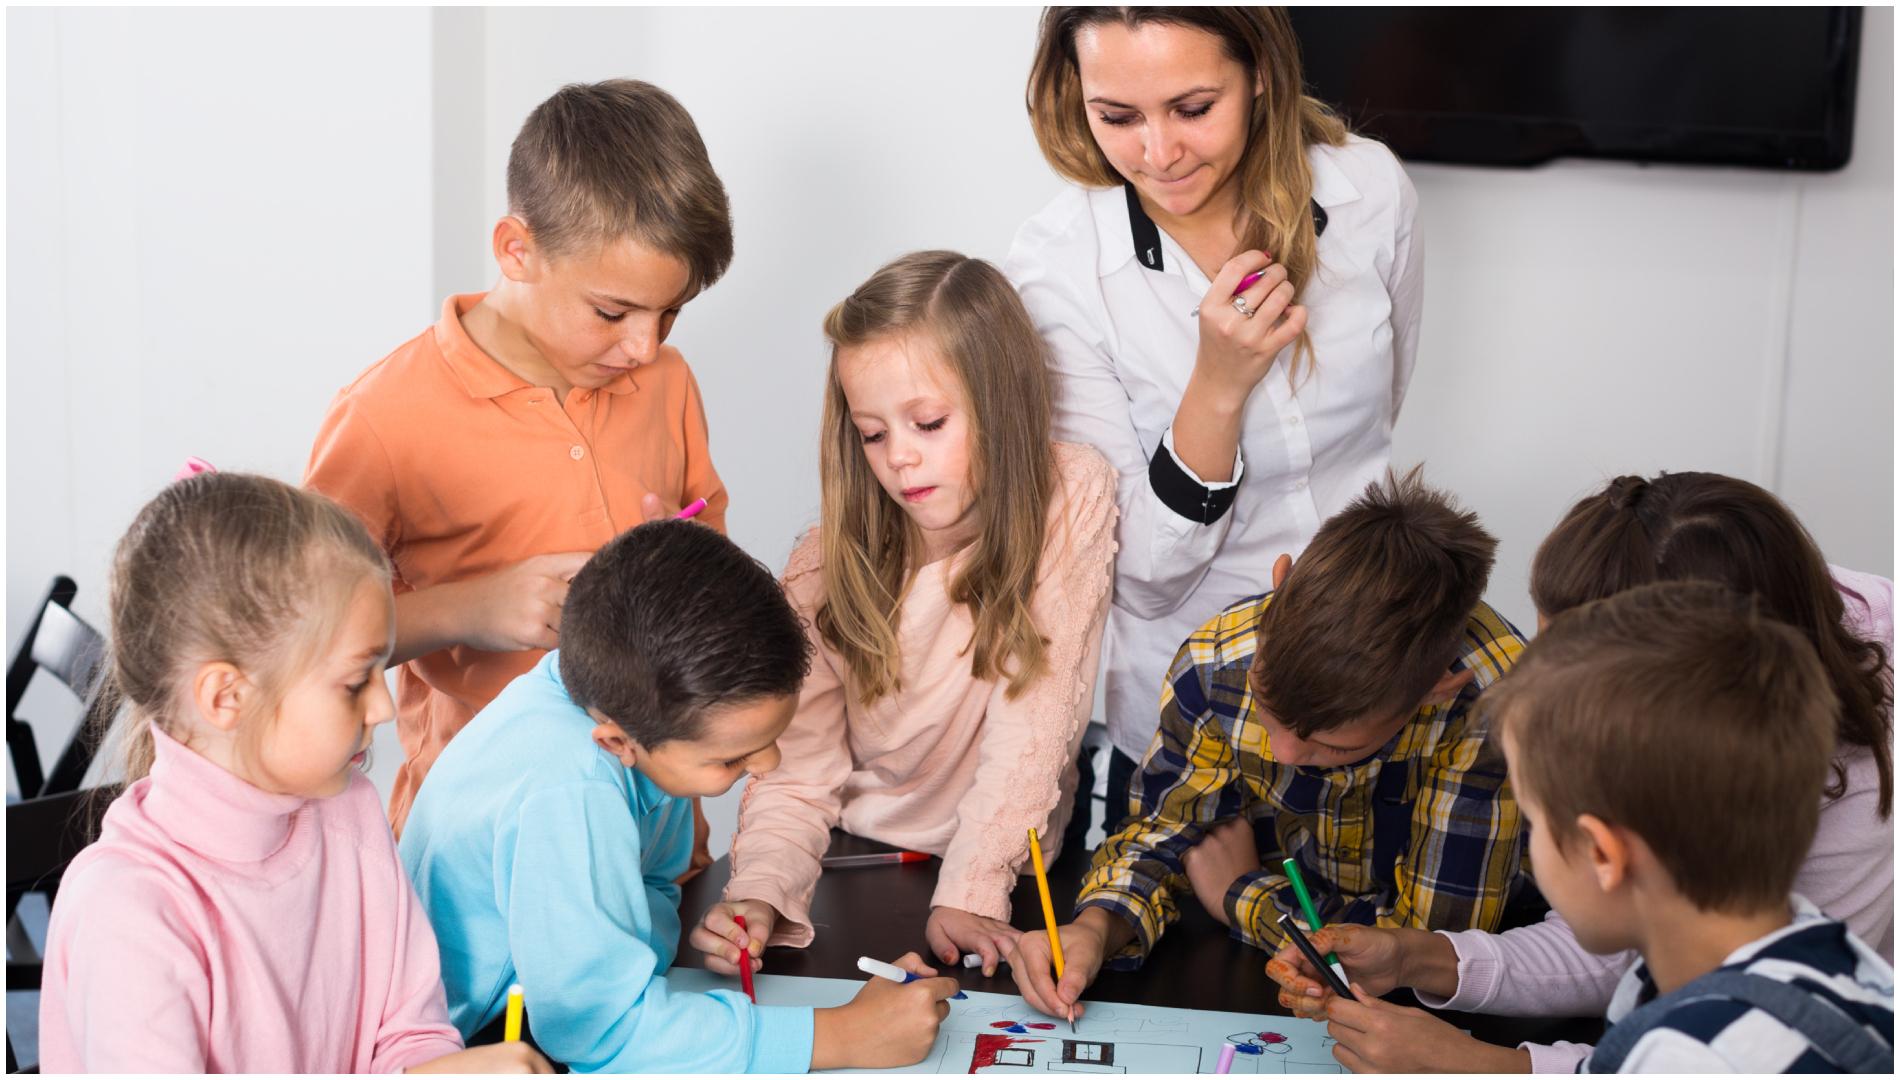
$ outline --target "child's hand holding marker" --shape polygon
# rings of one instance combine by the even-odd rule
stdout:
[[[810,1068],[814,1071],[839,1068],[894,1069],[920,1062],[934,1045],[941,1022],[949,1015],[948,999],[961,993],[954,978],[941,977],[915,953],[908,953],[888,966],[913,979],[901,983],[888,978],[870,978],[847,1005],[817,1009],[814,1014],[813,1047]]]
[[[1352,971],[1352,981],[1377,997],[1408,983],[1407,945],[1415,938],[1435,940],[1418,942],[1428,949],[1436,942],[1442,942],[1450,961],[1452,985],[1444,996],[1456,990],[1456,955],[1445,938],[1427,931],[1370,927],[1353,924],[1331,924],[1306,936],[1316,950],[1337,955],[1342,966]],[[1320,973],[1290,938],[1267,964],[1265,973],[1283,988],[1279,995],[1280,1004],[1302,1018],[1323,1019],[1328,1005],[1338,996],[1325,986]]]
[[[756,971],[763,967],[762,952],[777,922],[778,912],[770,905],[756,899],[718,902],[707,909],[700,924],[693,929],[688,940],[690,946],[704,955],[707,969],[723,975],[738,975],[741,952],[749,953],[750,969]],[[745,919],[742,927],[739,917]]]

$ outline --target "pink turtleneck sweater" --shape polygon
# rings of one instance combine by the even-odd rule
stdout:
[[[322,800],[271,794],[243,781],[154,728],[157,756],[150,775],[127,788],[106,813],[100,839],[77,857],[64,876],[50,924],[41,1003],[41,1065],[45,1072],[242,1072],[317,1073],[397,1071],[462,1049],[461,1038],[448,1021],[435,938],[405,875],[376,791],[360,773],[343,794]]]

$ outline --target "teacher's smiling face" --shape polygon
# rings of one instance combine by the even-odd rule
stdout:
[[[1187,218],[1212,205],[1232,210],[1231,187],[1245,151],[1250,113],[1257,87],[1245,66],[1228,55],[1217,36],[1198,29],[1164,22],[1148,22],[1134,29],[1112,22],[1083,27],[1074,38],[1079,78],[1090,128],[1099,147],[1117,172],[1132,183],[1147,203],[1173,218]]]

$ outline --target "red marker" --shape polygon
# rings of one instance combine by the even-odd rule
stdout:
[[[748,933],[748,945],[742,949],[741,961],[739,967],[743,990],[753,1004],[757,1004],[754,988],[751,963],[752,959],[749,952],[749,930]],[[734,921],[741,930],[747,930],[745,918],[740,915],[734,915]]]
[[[864,867],[927,861],[931,856],[925,853],[910,851],[897,851],[882,853],[835,856],[824,857],[821,861],[821,866],[826,869]]]

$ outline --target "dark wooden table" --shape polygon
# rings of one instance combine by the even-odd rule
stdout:
[[[857,958],[866,955],[889,960],[913,950],[930,960],[923,933],[940,862],[929,862],[827,872],[821,879],[811,908],[816,937],[808,949],[774,948],[767,952],[765,971],[778,975],[858,979]],[[1083,999],[1219,1011],[1287,1015],[1277,1000],[1277,986],[1263,972],[1268,955],[1236,940],[1189,895],[1180,899],[1181,918],[1170,926],[1143,967],[1131,972],[1104,969]],[[1441,1017],[1487,1041],[1507,1045],[1525,1041],[1594,1041],[1603,1028],[1599,1018],[1531,1019],[1439,1011]],[[724,857],[683,887],[681,918],[688,931],[721,895],[731,870]],[[1067,921],[1087,863],[1087,852],[1066,852],[1050,869],[1050,888],[1058,918]],[[1022,929],[1042,929],[1043,919],[1034,879],[1025,875],[1012,894],[1013,924]],[[965,989],[1013,995],[1019,993],[1005,965],[989,979],[978,970],[954,971]],[[893,850],[884,845],[834,831],[831,854],[855,854]],[[682,942],[678,964],[699,967],[701,957]],[[1408,991],[1398,991],[1387,999],[1406,1005],[1417,1004]]]

